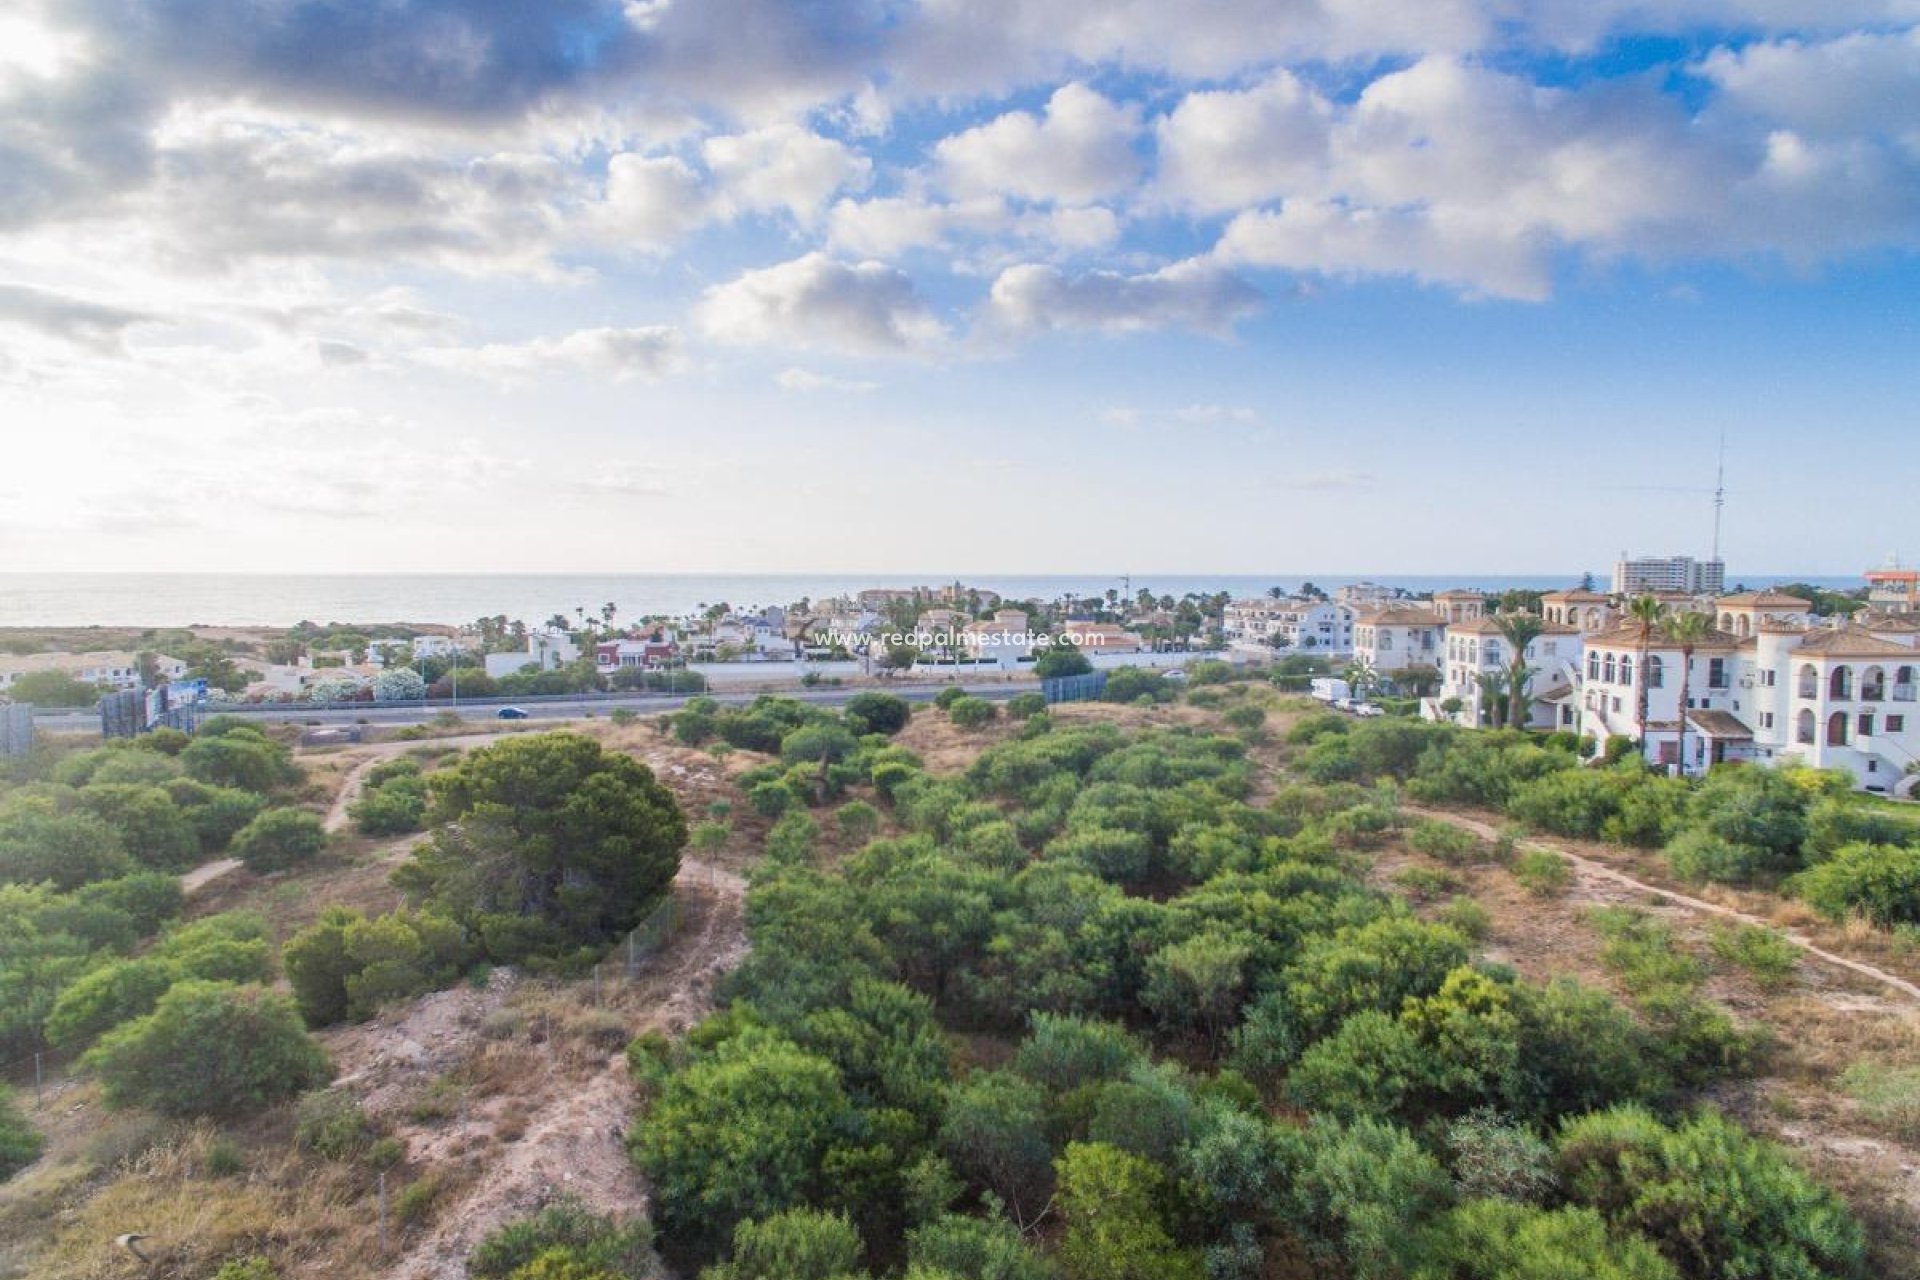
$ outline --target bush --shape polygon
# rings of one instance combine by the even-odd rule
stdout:
[[[1683,832],[1667,846],[1666,857],[1675,874],[1688,881],[1736,884],[1749,884],[1767,877],[1777,868],[1772,856],[1766,849],[1732,842],[1704,828],[1695,828]]]
[[[0,818],[0,883],[48,883],[58,890],[67,891],[92,882],[123,876],[135,871],[138,864],[127,854],[113,825],[90,813],[53,813],[28,809]]]
[[[755,811],[764,817],[777,818],[786,813],[796,802],[793,791],[784,781],[768,780],[753,785],[747,792],[748,801]]]
[[[1443,821],[1424,818],[1406,834],[1407,843],[1417,851],[1450,865],[1467,865],[1485,859],[1487,846],[1471,832]]]
[[[1571,863],[1564,857],[1551,851],[1542,849],[1530,849],[1516,856],[1512,869],[1514,877],[1532,894],[1538,897],[1549,897],[1561,895],[1571,886],[1573,879]]]
[[[530,1216],[506,1224],[493,1231],[474,1248],[467,1261],[467,1272],[477,1280],[505,1280],[546,1254],[559,1249],[580,1266],[615,1276],[646,1276],[655,1274],[651,1229],[642,1221],[627,1223],[598,1214],[576,1199],[563,1198]]]
[[[1595,1209],[1617,1229],[1641,1231],[1686,1275],[1699,1278],[1852,1276],[1860,1273],[1864,1252],[1863,1231],[1841,1200],[1798,1169],[1779,1147],[1753,1137],[1717,1113],[1706,1112],[1671,1130],[1643,1110],[1626,1106],[1570,1121],[1556,1142],[1560,1178],[1567,1194],[1577,1203]]]
[[[1463,1203],[1443,1217],[1423,1238],[1420,1280],[1677,1280],[1679,1272],[1642,1236],[1609,1232],[1605,1219],[1591,1209],[1567,1207],[1550,1211],[1496,1199]]]
[[[45,1033],[49,1043],[66,1054],[80,1051],[119,1024],[150,1013],[176,979],[177,969],[167,961],[145,958],[111,961],[79,978],[58,995],[46,1020]]]
[[[1174,691],[1159,672],[1140,667],[1122,666],[1110,671],[1101,695],[1103,701],[1115,703],[1132,704],[1145,697],[1155,703],[1173,699]]]
[[[361,1154],[379,1137],[378,1131],[356,1098],[345,1090],[323,1089],[301,1096],[296,1110],[295,1141],[298,1147],[326,1159],[339,1161],[351,1159]]]
[[[1858,914],[1883,927],[1920,922],[1920,848],[1894,848],[1865,844],[1852,844],[1839,848],[1830,859],[1801,874],[1795,882],[1798,894],[1816,910],[1835,920]]]
[[[1866,1118],[1906,1143],[1920,1141],[1920,1068],[1857,1061],[1843,1072],[1838,1083],[1842,1091],[1853,1098]]]
[[[193,980],[176,984],[161,997],[152,1013],[110,1031],[82,1061],[99,1072],[110,1106],[140,1105],[175,1116],[246,1114],[323,1082],[329,1072],[321,1048],[305,1031],[292,1001],[259,987]]]
[[[1060,1190],[1057,1203],[1067,1228],[1058,1250],[1068,1280],[1203,1280],[1205,1272],[1199,1252],[1177,1247],[1156,1208],[1167,1176],[1148,1161],[1103,1143],[1076,1143],[1069,1145],[1057,1165]]]
[[[325,847],[326,834],[320,819],[304,810],[282,808],[267,810],[252,820],[233,837],[231,851],[251,872],[267,873],[290,869],[311,860]]]
[[[243,724],[210,735],[209,730],[220,718],[202,725],[193,742],[184,749],[179,758],[190,777],[209,784],[262,793],[297,782],[300,775],[285,747],[269,739],[254,726]]]
[[[11,1093],[4,1084],[0,1084],[0,1183],[37,1159],[42,1148],[42,1139],[29,1123],[16,1104]]]
[[[758,1221],[743,1221],[735,1228],[731,1260],[703,1271],[701,1280],[848,1280],[858,1272],[862,1248],[861,1238],[845,1215],[798,1207]]]
[[[1783,986],[1791,980],[1801,955],[1799,947],[1777,931],[1763,926],[1715,921],[1711,927],[1711,947],[1716,956],[1747,971],[1761,987],[1771,989]]]
[[[948,685],[940,690],[933,699],[934,706],[943,711],[947,710],[956,702],[969,696],[964,688],[958,685]]]
[[[371,918],[349,908],[327,908],[316,922],[292,936],[283,947],[282,962],[303,1019],[314,1027],[368,1017],[384,1002],[410,997],[450,985],[473,958],[472,946],[456,925],[430,913],[398,912]]]
[[[1009,718],[1018,721],[1025,721],[1032,717],[1046,712],[1048,705],[1044,694],[1037,692],[1023,692],[1008,700],[1006,704],[1006,711]]]
[[[894,695],[876,692],[867,692],[856,695],[847,702],[843,713],[853,731],[861,734],[876,733],[890,735],[896,734],[906,727],[911,718],[912,708],[905,700]]]
[[[1466,1198],[1497,1198],[1523,1203],[1542,1203],[1554,1186],[1551,1148],[1530,1130],[1491,1111],[1480,1110],[1454,1121],[1445,1132],[1448,1160],[1461,1195]]]
[[[995,720],[999,710],[993,703],[982,698],[968,696],[952,701],[946,708],[951,721],[955,726],[963,728],[976,728]]]
[[[212,1280],[280,1280],[279,1272],[268,1258],[257,1255],[250,1255],[226,1261],[213,1273]]]
[[[200,842],[193,827],[164,790],[156,786],[125,784],[95,784],[82,788],[77,796],[81,807],[110,827],[133,858],[144,866],[158,870],[179,871],[190,867],[199,860]]]

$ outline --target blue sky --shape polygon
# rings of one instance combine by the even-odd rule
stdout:
[[[1913,0],[1238,0],[1183,6],[1137,0],[600,0],[241,4],[212,0],[24,0],[0,18],[0,411],[11,465],[0,471],[0,562],[13,569],[912,571],[930,564],[1055,573],[1123,562],[1139,571],[1257,572],[1319,564],[1390,573],[1546,572],[1607,564],[1616,553],[1705,552],[1716,441],[1726,433],[1730,573],[1848,572],[1907,546],[1920,341],[1920,4]]]

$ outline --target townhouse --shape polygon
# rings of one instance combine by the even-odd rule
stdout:
[[[1446,628],[1440,697],[1423,702],[1423,713],[1436,719],[1435,712],[1466,725],[1490,725],[1502,722],[1506,700],[1514,655],[1497,617],[1481,616]],[[1523,656],[1526,666],[1526,727],[1545,730],[1576,729],[1578,723],[1575,690],[1579,681],[1582,634],[1575,626],[1543,620],[1541,634],[1527,644]],[[1501,691],[1490,701],[1482,677],[1495,677]],[[1444,709],[1458,700],[1458,709],[1450,713]]]

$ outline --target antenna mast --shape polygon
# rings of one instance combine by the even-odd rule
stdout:
[[[1711,560],[1716,562],[1720,560],[1721,529],[1725,495],[1724,484],[1725,433],[1723,428],[1720,434],[1713,505],[1714,510]]]

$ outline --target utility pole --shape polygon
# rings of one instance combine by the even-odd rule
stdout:
[[[1716,479],[1713,502],[1714,510],[1711,560],[1717,562],[1721,557],[1721,532],[1725,493],[1724,487],[1725,432],[1722,428],[1719,439]]]

